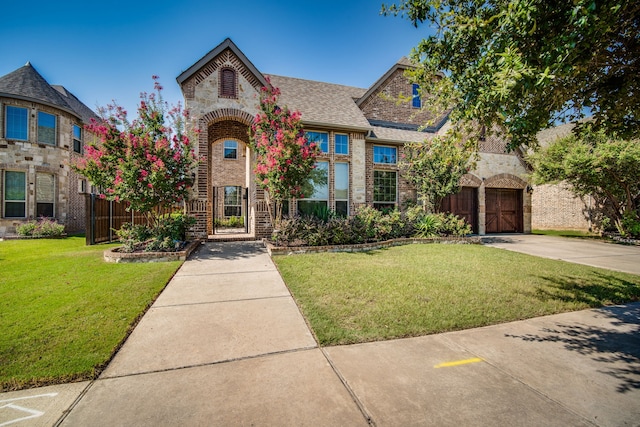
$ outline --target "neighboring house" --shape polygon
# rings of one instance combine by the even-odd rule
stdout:
[[[322,150],[317,166],[328,172],[328,185],[316,189],[310,197],[290,202],[289,213],[305,212],[322,205],[343,214],[352,214],[359,206],[370,205],[381,208],[400,207],[416,199],[416,192],[400,175],[398,164],[405,143],[433,138],[447,126],[447,117],[431,117],[422,104],[429,101],[417,95],[417,88],[408,81],[403,72],[412,65],[404,57],[369,88],[358,88],[281,76],[269,75],[272,85],[281,89],[280,103],[301,112],[303,125],[309,136],[319,143]],[[196,234],[205,237],[213,232],[213,219],[238,214],[247,217],[250,232],[259,237],[269,235],[271,230],[263,192],[256,187],[252,166],[253,154],[249,148],[248,129],[258,111],[258,99],[261,87],[267,84],[266,76],[255,67],[229,38],[219,45],[176,78],[185,97],[185,103],[200,130],[198,152],[204,159],[197,173],[194,199],[188,209],[197,217]],[[531,196],[526,178],[528,170],[519,153],[505,153],[505,143],[488,137],[480,146],[480,159],[476,168],[462,178],[462,191],[446,200],[446,205],[452,212],[465,216],[478,234],[500,232],[531,232]],[[411,99],[406,102],[396,102],[400,95]],[[435,124],[425,129],[419,127],[428,121]]]
[[[575,196],[570,189],[570,184],[565,182],[556,184],[548,184],[535,186],[532,195],[532,228],[543,230],[593,230],[592,220],[595,208],[595,200],[589,196],[582,198]],[[574,125],[569,123],[544,130],[538,133],[537,137],[540,147],[545,148],[557,139],[570,135]]]
[[[70,169],[69,164],[72,159],[82,155],[85,136],[84,125],[97,115],[62,86],[50,85],[35,69],[31,64],[26,65],[0,78],[0,236],[13,233],[16,227],[28,221],[42,217],[52,218],[65,225],[65,231],[71,233],[85,231],[85,204],[84,193],[88,188],[87,183]]]

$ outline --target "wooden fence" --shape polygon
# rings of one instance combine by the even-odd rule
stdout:
[[[114,241],[118,239],[115,231],[120,229],[125,223],[144,224],[147,218],[139,212],[131,211],[126,211],[130,204],[127,202],[118,202],[101,199],[95,194],[86,194],[86,244],[91,245]],[[163,214],[174,212],[183,208],[174,206],[164,209],[159,212]]]

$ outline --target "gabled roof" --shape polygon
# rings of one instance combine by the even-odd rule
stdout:
[[[400,60],[372,85],[356,102],[357,106],[361,106],[364,101],[375,93],[379,87],[383,85],[398,69],[405,70],[413,67],[413,66],[409,59],[403,56]]]
[[[369,122],[354,101],[365,93],[365,89],[329,83],[272,75],[270,79],[273,86],[280,88],[281,92],[280,99],[281,103],[288,106],[292,110],[301,111],[303,123],[308,127],[313,125],[367,131],[371,129]]]
[[[24,66],[10,73],[0,77],[0,96],[31,101],[46,105],[63,110],[85,121],[85,117],[96,117],[95,113],[64,88],[60,87],[65,91],[58,90],[46,81],[28,61]]]
[[[262,86],[267,86],[266,80],[260,72],[234,43],[230,38],[226,38],[222,43],[209,52],[194,64],[179,75],[176,79],[179,85],[182,85],[187,80],[194,75],[220,54],[229,48],[243,63],[252,74],[258,79]]]

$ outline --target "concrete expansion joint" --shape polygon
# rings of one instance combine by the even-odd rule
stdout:
[[[87,385],[76,398],[66,410],[64,410],[61,416],[53,425],[53,427],[58,427],[62,424],[69,414],[78,404],[84,397],[92,387],[96,381],[95,379],[90,381]]]
[[[262,300],[275,299],[290,298],[290,295],[281,295],[277,296],[270,296],[250,298],[213,301],[196,302],[190,303],[159,305],[152,307],[152,309],[168,308],[173,307],[191,306],[202,305],[217,304],[235,302],[251,301]]]
[[[180,366],[170,368],[153,370],[117,375],[99,378],[94,381],[101,381],[138,376],[184,370],[203,367],[212,366],[241,361],[257,359],[274,356],[302,352],[317,349],[317,345],[312,346],[300,347],[298,348],[271,352],[248,356],[234,358],[211,362]]]
[[[334,364],[326,352],[324,348],[318,347],[329,365],[349,394],[368,424],[368,425],[373,426],[377,426],[375,422],[365,407],[356,394],[350,386],[347,381]]]
[[[544,399],[554,403],[565,411],[594,426],[599,426],[596,423],[568,407],[561,402],[551,397],[547,394],[533,387],[519,378],[504,369],[501,368],[486,358],[474,352],[470,349],[458,343],[454,343],[458,348],[463,350],[473,356],[482,360],[486,364],[525,387],[534,393],[540,396]],[[444,343],[449,347],[454,348],[450,344],[451,342]]]

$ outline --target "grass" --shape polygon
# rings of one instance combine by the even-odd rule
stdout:
[[[531,256],[478,245],[451,245],[431,244],[403,246],[363,253],[329,253],[280,256],[274,259],[286,283],[297,301],[321,345],[345,344],[423,335],[483,326],[539,316],[640,300],[640,276],[633,275]]]
[[[84,237],[72,237],[65,239],[4,241],[0,243],[0,332],[0,391],[95,377],[127,336],[131,327],[162,290],[179,266],[181,262],[121,264],[105,263],[102,258],[104,250],[117,245],[85,246]]]

